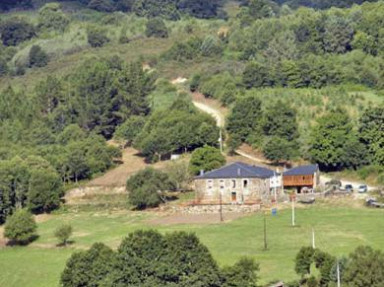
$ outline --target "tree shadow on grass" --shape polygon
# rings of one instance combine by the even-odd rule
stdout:
[[[9,240],[6,244],[6,245],[11,247],[16,246],[26,246],[35,241],[39,238],[39,235],[34,235],[32,236],[26,240]]]

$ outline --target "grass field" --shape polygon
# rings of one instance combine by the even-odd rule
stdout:
[[[161,224],[153,225],[150,220],[165,216],[160,213],[150,212],[131,212],[127,211],[115,212],[71,212],[49,216],[39,223],[39,239],[28,247],[20,248],[6,248],[0,250],[0,286],[19,286],[32,287],[57,286],[59,275],[65,264],[66,260],[76,248],[86,248],[95,242],[103,242],[112,247],[117,247],[123,237],[131,231],[144,228],[155,228],[163,232],[182,230],[196,233],[203,243],[207,245],[220,265],[232,264],[240,257],[246,255],[254,257],[260,264],[261,271],[260,276],[263,284],[275,279],[291,280],[296,278],[294,271],[294,258],[300,247],[310,244],[312,226],[316,232],[316,243],[317,247],[338,256],[347,254],[360,245],[368,244],[376,248],[383,248],[384,211],[362,208],[355,208],[335,205],[331,207],[322,204],[315,206],[297,209],[297,227],[290,227],[290,209],[280,210],[275,218],[268,215],[267,222],[268,251],[263,251],[263,218],[261,214],[255,214],[226,223],[188,224],[179,224],[173,225]],[[74,244],[69,248],[55,248],[55,239],[52,234],[56,227],[63,222],[70,222],[74,228]]]

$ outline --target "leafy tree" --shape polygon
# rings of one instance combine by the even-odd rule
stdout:
[[[156,207],[164,200],[163,196],[163,192],[173,189],[174,185],[166,173],[152,169],[153,168],[147,168],[134,175],[128,179],[126,187],[128,192],[129,201],[132,206],[137,209],[145,209],[148,207]]]
[[[108,276],[113,269],[113,266],[115,255],[112,249],[101,243],[96,243],[88,250],[73,253],[67,262],[64,270],[61,275],[60,282],[63,287],[72,287],[95,286],[103,286],[103,282],[106,283]]]
[[[298,138],[298,126],[296,118],[296,110],[289,106],[290,105],[279,100],[275,103],[267,107],[265,112],[263,125],[263,129],[266,136],[277,136],[285,139],[289,141],[292,141]]]
[[[270,72],[267,67],[267,66],[260,63],[255,62],[251,62],[251,63],[247,65],[244,71],[243,76],[243,82],[246,88],[254,88],[271,86],[273,85],[272,80],[270,76]]]
[[[117,253],[116,270],[113,275],[112,285],[117,286],[127,285],[146,286],[169,286],[173,285],[182,286],[220,286],[220,273],[216,263],[207,249],[198,239],[194,234],[190,234],[183,232],[177,232],[163,236],[157,231],[150,230],[144,231],[138,231],[130,234],[123,241],[118,249]]]
[[[261,101],[257,98],[252,96],[246,96],[248,97],[239,98],[235,103],[230,115],[227,120],[227,130],[231,137],[235,137],[241,142],[245,142],[249,144],[253,144],[260,143],[263,132],[262,128],[263,122],[263,113],[261,105]]]
[[[281,161],[288,161],[294,158],[298,155],[297,142],[295,141],[289,141],[281,137],[275,136],[268,138],[264,144],[262,151],[264,155],[267,159],[277,163]]]
[[[212,147],[208,146],[204,146],[204,147],[196,149],[192,154],[190,162],[189,167],[190,172],[195,175],[198,175],[201,170],[206,172],[222,167],[226,162],[225,157],[221,153],[219,149]]]
[[[119,140],[123,140],[124,141],[126,145],[131,145],[135,139],[141,131],[145,125],[146,121],[144,117],[140,116],[133,116],[128,119],[121,125],[117,128],[114,137]]]
[[[370,156],[373,162],[377,164],[384,165],[384,154],[383,150],[384,144],[384,127],[383,123],[384,115],[384,107],[379,106],[377,107],[372,107],[365,110],[360,119],[359,128],[359,133],[363,142],[367,148]]]
[[[325,51],[333,53],[344,53],[351,50],[351,43],[354,35],[354,31],[352,26],[347,19],[340,17],[334,16],[330,16],[327,20],[325,24],[324,43],[324,47]]]
[[[344,283],[348,286],[355,287],[360,287],[367,286],[378,287],[384,285],[384,256],[382,252],[377,250],[373,250],[371,247],[365,246],[360,246],[351,254],[349,258],[349,262],[344,272],[342,279]]]
[[[4,229],[4,236],[9,239],[10,239],[12,243],[23,244],[27,244],[36,237],[36,232],[37,226],[33,217],[31,213],[24,209],[19,209],[12,215],[7,219]]]
[[[295,270],[297,274],[304,278],[305,276],[310,274],[310,269],[314,259],[315,251],[312,247],[302,247],[296,257],[295,262]]]
[[[173,161],[168,165],[166,169],[166,173],[168,174],[170,180],[173,184],[174,185],[176,190],[179,190],[184,191],[189,190],[192,179],[192,178],[189,171],[189,163],[187,162],[183,159],[180,160],[174,161]]]
[[[66,29],[70,22],[69,18],[61,11],[61,5],[58,3],[46,3],[39,11],[38,26],[40,29],[55,30],[63,32]]]
[[[29,56],[29,67],[43,67],[47,65],[49,61],[49,57],[48,56],[40,46],[36,45],[35,45],[30,49]]]
[[[234,266],[226,267],[223,270],[223,277],[224,281],[221,286],[224,287],[244,286],[245,287],[257,287],[257,282],[258,278],[257,273],[259,270],[259,265],[251,258],[244,257],[239,260]]]
[[[8,19],[9,20],[3,21],[0,25],[0,31],[2,43],[6,46],[16,46],[21,43],[34,37],[35,35],[35,29],[33,25],[20,18],[13,17]]]
[[[323,167],[329,169],[339,169],[349,164],[352,159],[348,159],[346,163],[346,145],[348,148],[347,142],[356,140],[357,134],[353,131],[353,127],[348,116],[344,110],[337,110],[321,117],[317,121],[317,125],[313,128],[310,139],[310,153],[313,161],[317,162]]]
[[[27,197],[28,199],[27,205],[30,210],[34,212],[48,212],[53,210],[57,208],[60,204],[60,199],[63,194],[62,183],[58,174],[53,170],[45,169],[32,169],[30,175],[29,188]]]
[[[320,273],[320,278],[319,282],[321,286],[327,286],[330,281],[332,280],[331,275],[331,273],[332,269],[336,262],[336,258],[333,256],[325,252],[318,250],[316,250],[314,258],[314,261],[317,269],[319,269]]]
[[[160,18],[151,18],[153,19],[149,19],[146,25],[146,30],[145,32],[147,37],[166,38],[168,38],[168,30],[166,26],[164,21]]]
[[[72,226],[69,224],[64,224],[60,226],[55,230],[54,235],[58,240],[59,241],[59,245],[63,245],[66,246],[70,237],[72,234]]]
[[[87,36],[88,42],[91,46],[92,47],[101,47],[103,46],[110,41],[106,34],[106,30],[99,28],[95,26],[89,26],[87,30]]]

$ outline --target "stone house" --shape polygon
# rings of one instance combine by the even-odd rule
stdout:
[[[203,173],[195,178],[196,203],[219,203],[220,201],[224,204],[248,204],[257,203],[264,199],[268,198],[271,194],[271,178],[276,178],[276,173],[269,169],[257,166],[254,166],[239,162],[235,162],[218,169],[205,173]]]

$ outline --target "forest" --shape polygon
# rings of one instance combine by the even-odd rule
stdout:
[[[191,93],[199,93],[218,102],[229,110],[225,134],[228,152],[232,152],[244,143],[263,153],[264,157],[276,164],[303,161],[318,163],[324,171],[356,170],[363,178],[375,173],[378,183],[384,182],[383,132],[382,119],[384,112],[382,101],[384,54],[383,25],[384,2],[339,1],[330,8],[327,1],[282,1],[254,0],[237,2],[188,0],[155,0],[25,1],[2,1],[1,9],[9,11],[0,15],[0,123],[1,141],[0,145],[1,223],[18,206],[27,207],[34,212],[51,211],[60,205],[61,197],[67,186],[82,180],[89,180],[117,165],[121,159],[121,148],[108,144],[112,140],[120,142],[122,146],[134,146],[149,163],[167,159],[173,153],[186,153],[207,145],[217,147],[220,132],[212,118],[196,109],[191,102]],[[177,88],[169,82],[180,75],[189,80],[184,86]],[[46,192],[36,192],[36,187],[46,183]]]

